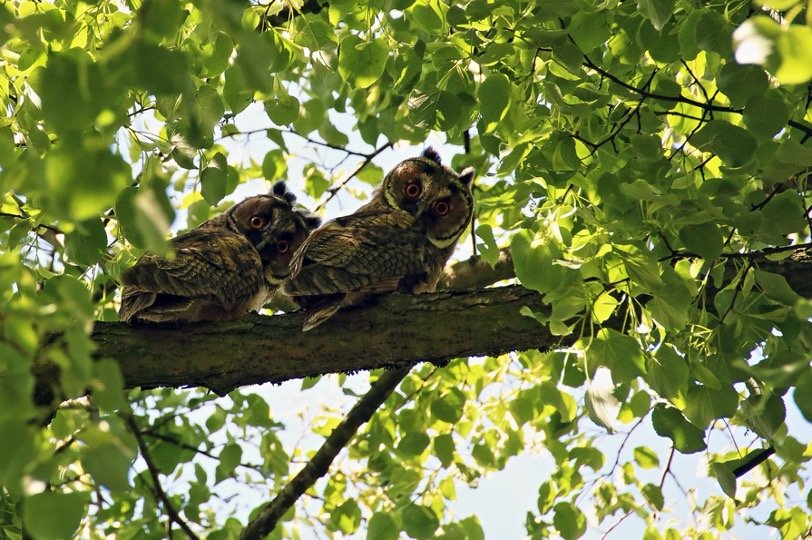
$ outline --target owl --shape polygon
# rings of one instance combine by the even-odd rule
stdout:
[[[282,287],[306,312],[302,331],[310,330],[325,321],[342,306],[359,304],[374,294],[396,291],[414,293],[434,290],[438,279],[459,238],[470,222],[474,207],[471,186],[475,171],[469,168],[458,174],[442,164],[439,154],[429,147],[420,156],[403,161],[388,173],[371,200],[352,214],[332,220],[312,233],[294,255],[291,265],[291,276]]]
[[[173,239],[174,258],[166,258],[148,253],[122,274],[122,296],[119,319],[128,322],[183,322],[232,319],[261,308],[288,276],[292,256],[311,231],[320,225],[319,219],[294,208],[295,196],[289,192],[282,181],[273,186],[271,194],[252,196],[235,205],[224,213]]]

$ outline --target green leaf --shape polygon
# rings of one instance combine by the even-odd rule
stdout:
[[[226,158],[222,153],[217,152],[201,172],[200,177],[202,187],[201,191],[204,199],[212,206],[216,205],[227,194],[228,174],[228,167]]]
[[[441,462],[444,468],[448,468],[454,461],[454,455],[455,445],[451,434],[445,434],[435,437],[433,443],[434,453]]]
[[[136,247],[160,254],[166,253],[169,247],[169,243],[166,237],[169,231],[171,217],[166,215],[163,204],[157,199],[154,190],[147,188],[128,187],[120,192],[115,204],[115,214],[124,237]],[[161,192],[164,198],[166,193]]]
[[[780,67],[776,70],[775,75],[779,82],[783,84],[803,84],[812,79],[812,28],[805,25],[791,24],[778,38],[776,42],[776,48],[781,57]]]
[[[716,259],[721,255],[724,245],[724,239],[718,228],[712,224],[705,224],[703,225],[690,225],[682,228],[679,232],[679,237],[688,251],[697,254],[707,261],[712,261]]]
[[[676,450],[684,454],[696,453],[705,449],[704,434],[699,428],[687,421],[683,415],[677,409],[661,404],[656,404],[652,413],[652,422],[655,432],[662,437],[666,437],[672,440]]]
[[[38,449],[35,439],[35,431],[31,426],[26,424],[28,418],[32,417],[34,411],[29,399],[33,389],[33,377],[28,376],[29,383],[19,389],[13,387],[16,378],[6,378],[0,379],[0,390],[7,393],[0,399],[0,403],[13,402],[13,409],[0,411],[0,418],[4,418],[0,423],[0,427],[4,436],[0,438],[0,480],[5,488],[13,495],[20,495],[21,480],[30,463],[36,456]],[[18,417],[12,417],[12,413],[18,413]],[[21,399],[24,395],[25,401]]]
[[[542,403],[553,406],[560,415],[563,422],[570,422],[575,419],[577,412],[577,404],[572,396],[558,389],[556,385],[550,381],[546,381],[539,386],[540,394],[540,399]]]
[[[37,540],[64,539],[76,537],[76,533],[85,510],[88,497],[83,493],[65,493],[43,492],[31,496],[26,499],[23,508],[23,521],[27,533]]]
[[[812,422],[812,400],[808,399],[808,396],[812,395],[812,372],[806,371],[800,378],[794,391],[794,400],[798,408],[803,416],[808,422]]]
[[[475,514],[460,521],[464,531],[466,540],[485,540],[484,532],[477,516]]]
[[[129,483],[128,476],[131,460],[134,456],[130,450],[122,445],[111,442],[100,444],[96,441],[96,444],[89,444],[82,454],[82,465],[93,477],[98,483],[114,492],[123,492],[129,489]]]
[[[733,62],[728,62],[722,68],[717,78],[719,88],[730,100],[733,107],[742,107],[752,98],[763,95],[769,89],[769,80],[766,72],[759,66],[751,64],[741,64]]]
[[[433,512],[427,508],[413,504],[409,504],[401,510],[403,527],[405,532],[413,538],[420,540],[432,538],[439,525],[439,521]]]
[[[305,178],[305,190],[312,198],[318,198],[327,191],[330,186],[330,182],[326,179],[320,170],[314,164],[308,164],[304,167],[303,171]]]
[[[805,211],[798,193],[791,190],[787,190],[775,196],[762,208],[761,212],[764,218],[764,229],[772,234],[782,236],[790,233],[799,232],[805,228],[807,224],[803,217]]]
[[[542,292],[549,292],[564,284],[566,276],[566,270],[561,266],[554,264],[560,256],[560,252],[552,243],[548,243],[538,238],[530,231],[524,229],[512,237],[511,250],[515,272],[518,279],[525,287]]]
[[[643,469],[650,469],[659,467],[659,459],[655,451],[648,447],[637,446],[633,452],[635,462]]]
[[[657,351],[653,357],[649,357],[646,378],[649,385],[662,397],[668,399],[673,399],[682,392],[686,392],[689,372],[688,364],[670,345],[663,345]]]
[[[292,96],[287,95],[276,98],[269,99],[265,101],[265,109],[270,119],[278,125],[286,126],[293,123],[299,116],[300,103],[298,99]]]
[[[254,31],[245,30],[240,32],[237,37],[238,47],[238,52],[235,62],[239,67],[245,82],[243,88],[249,88],[248,96],[253,95],[253,90],[259,90],[265,92],[271,92],[273,81],[270,68],[273,61],[278,55],[278,51],[274,45],[274,41],[263,34],[261,35]]]
[[[361,517],[361,510],[357,502],[353,499],[349,499],[334,509],[330,513],[330,519],[337,529],[345,534],[350,534],[356,531],[360,525]]]
[[[604,328],[599,331],[586,350],[587,363],[592,366],[604,365],[612,372],[612,380],[617,384],[629,382],[638,376],[645,375],[645,358],[638,342],[633,338],[611,329]]]
[[[156,94],[178,94],[193,90],[192,83],[189,72],[189,64],[185,54],[178,50],[171,50],[161,46],[140,40],[135,43],[134,54],[135,65],[134,69],[137,79],[137,84],[141,87]]]
[[[741,402],[741,414],[745,419],[747,426],[760,436],[766,439],[772,439],[783,425],[786,418],[786,409],[782,397],[771,392],[768,397],[762,396],[753,396]]]
[[[372,163],[369,163],[360,170],[356,176],[360,180],[372,186],[378,186],[384,178],[384,172],[382,168]]]
[[[658,511],[662,511],[664,504],[664,499],[662,490],[659,486],[649,483],[641,488],[641,492],[648,503]]]
[[[157,38],[170,37],[176,35],[187,14],[181,9],[181,5],[173,0],[147,0],[142,5],[140,9],[141,16],[140,21],[144,26],[148,33]]]
[[[510,82],[506,75],[498,73],[488,76],[479,87],[477,95],[478,100],[482,117],[486,122],[496,122],[502,119],[507,112],[510,102],[511,93]]]
[[[638,0],[638,10],[643,16],[650,20],[652,24],[657,31],[661,31],[665,25],[671,18],[674,12],[675,0]]]
[[[582,51],[588,52],[605,43],[610,36],[612,31],[611,26],[611,19],[608,11],[585,11],[576,13],[572,18],[570,23],[567,29],[575,42]],[[668,2],[674,0],[643,0],[643,2]]]
[[[743,115],[743,120],[751,132],[752,132],[758,137],[764,139],[770,139],[780,131],[784,129],[789,118],[789,110],[787,105],[784,100],[775,93],[770,92],[766,94],[752,97],[746,102]]]
[[[609,292],[605,291],[598,296],[592,306],[592,316],[597,323],[602,323],[611,317],[619,303]]]
[[[216,468],[215,473],[215,484],[233,476],[236,468],[239,464],[242,457],[242,449],[239,444],[231,442],[225,445],[219,455],[219,463]]]
[[[735,414],[738,404],[738,394],[731,386],[723,387],[718,390],[713,390],[703,385],[693,385],[688,389],[684,414],[693,424],[700,426],[706,426],[713,420],[717,418],[729,418]]]
[[[319,128],[326,119],[326,108],[324,102],[318,99],[311,99],[303,104],[300,108],[299,115],[293,124],[296,131],[302,135],[306,135]]]
[[[729,466],[724,463],[713,463],[712,468],[715,476],[725,494],[734,499],[736,495],[736,478]]]
[[[117,155],[110,154],[107,148],[86,149],[77,147],[59,147],[49,152],[45,159],[45,178],[48,190],[45,194],[45,201],[49,210],[55,215],[68,220],[82,221],[96,216],[112,206],[117,196],[132,180],[130,167]]]
[[[743,165],[753,157],[758,146],[755,138],[747,130],[723,120],[713,119],[701,128],[691,140],[692,144],[701,150],[714,153],[730,167],[738,167]]]
[[[124,382],[119,368],[119,364],[111,359],[104,358],[96,361],[93,366],[94,373],[91,385],[94,404],[107,411],[122,410],[127,410],[129,405],[124,393]]]
[[[483,241],[483,243],[477,243],[477,250],[484,261],[493,266],[497,263],[501,254],[494,237],[492,227],[487,224],[482,224],[477,227],[475,232],[477,237]]]
[[[341,40],[338,64],[338,72],[347,82],[356,88],[367,88],[373,84],[380,78],[384,71],[389,53],[387,47],[382,39],[373,39],[366,42],[354,34],[350,34]]]
[[[466,399],[465,394],[457,388],[451,388],[447,393],[436,399],[431,402],[430,409],[433,417],[448,423],[455,424],[461,418]]]
[[[97,218],[92,218],[78,223],[74,231],[66,236],[65,243],[65,253],[68,259],[80,265],[89,266],[96,264],[106,252],[107,244],[107,234],[101,220]]]
[[[703,50],[716,52],[725,59],[732,54],[732,41],[731,37],[733,30],[732,25],[727,21],[723,15],[715,11],[707,10],[703,10],[696,24],[696,31],[697,45]]]
[[[277,148],[266,153],[262,163],[262,173],[264,178],[272,182],[285,177],[287,173],[287,164],[283,152]]]
[[[788,283],[786,279],[783,275],[773,273],[758,269],[755,269],[755,282],[762,291],[770,298],[788,305],[793,305],[801,298]]]
[[[79,49],[49,54],[48,63],[42,72],[33,82],[41,99],[43,116],[55,130],[69,137],[76,137],[77,133],[87,129],[107,106],[114,106],[119,91],[111,86],[111,81],[104,76],[96,62],[85,52]]]
[[[369,521],[366,537],[369,540],[397,540],[399,536],[400,531],[394,518],[389,513],[377,512],[372,515]]]
[[[423,432],[410,432],[403,437],[398,445],[397,450],[402,454],[408,456],[418,456],[427,448],[431,441],[429,436]]]
[[[209,85],[201,85],[198,89],[195,99],[194,116],[196,122],[195,129],[199,130],[201,138],[207,140],[211,140],[214,127],[221,121],[225,111],[223,100],[215,88]],[[208,147],[212,144],[208,142]]]
[[[578,508],[571,503],[561,501],[554,506],[553,524],[563,538],[567,540],[579,538],[586,532],[586,517]]]

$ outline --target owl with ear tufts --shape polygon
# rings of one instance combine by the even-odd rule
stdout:
[[[432,291],[459,238],[470,223],[474,208],[471,186],[475,172],[471,167],[458,174],[442,164],[439,154],[430,147],[419,156],[402,161],[389,172],[371,200],[352,214],[329,222],[312,233],[295,254],[291,264],[291,277],[283,284],[283,290],[305,310],[304,331],[314,328],[329,318],[342,306],[357,305],[373,294],[396,291],[410,293]]]
[[[118,317],[124,322],[180,322],[229,320],[259,309],[266,303],[288,276],[292,256],[311,231],[320,225],[320,220],[304,211],[294,208],[295,196],[289,192],[282,181],[274,185],[270,194],[248,197],[222,214],[173,239],[174,258],[165,258],[149,253],[143,255],[134,266],[122,274],[122,299]]]

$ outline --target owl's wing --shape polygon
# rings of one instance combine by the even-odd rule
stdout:
[[[412,228],[410,219],[397,212],[375,211],[354,214],[329,223],[312,234],[301,247],[295,258],[293,276],[285,285],[285,292],[290,295],[317,295],[357,291],[384,292],[396,289],[400,280],[405,276],[425,273],[428,243],[424,235]]]
[[[123,293],[119,315],[121,320],[127,321],[160,304],[166,309],[175,312],[185,310],[195,298],[215,300],[227,310],[245,301],[261,289],[264,283],[264,273],[259,255],[247,239],[241,235],[225,230],[196,229],[173,239],[175,256],[172,260],[151,254],[143,255],[135,265],[122,274]]]

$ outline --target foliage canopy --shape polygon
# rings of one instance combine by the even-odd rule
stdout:
[[[117,277],[144,250],[166,253],[168,231],[179,209],[191,228],[227,206],[224,199],[250,179],[287,179],[321,205],[380,181],[383,171],[371,161],[397,143],[421,144],[440,133],[457,151],[453,167],[474,166],[479,173],[475,241],[481,258],[494,265],[508,247],[519,284],[538,293],[551,312],[522,311],[561,342],[557,348],[420,366],[411,373],[350,444],[346,455],[272,534],[280,538],[302,528],[336,536],[364,531],[371,538],[483,537],[482,522],[449,511],[457,489],[505,468],[511,458],[534,450],[553,460],[523,523],[529,536],[572,538],[630,523],[649,538],[710,537],[735,527],[776,529],[784,538],[797,538],[811,530],[809,474],[812,377],[812,302],[779,273],[763,270],[760,261],[802,255],[810,240],[812,143],[812,12],[804,1],[594,0],[496,1],[387,0],[349,1],[13,0],[0,5],[0,194],[0,537],[48,539],[74,536],[161,537],[173,534],[237,537],[250,516],[229,517],[222,485],[276,493],[308,457],[255,389],[238,389],[223,399],[199,389],[128,390],[115,359],[94,359],[93,321],[116,321]],[[700,493],[671,469],[676,454],[700,454],[703,470],[719,482],[715,493]],[[326,403],[307,430],[323,438],[339,423],[343,411]],[[260,133],[271,145],[264,155],[238,159],[228,150]],[[355,393],[359,384],[343,376],[317,383]],[[59,368],[54,388],[36,386],[45,365]],[[351,172],[326,163],[334,155],[358,164]],[[634,439],[647,428],[661,438],[658,446]],[[297,153],[305,146],[315,158],[299,171]],[[694,494],[679,515],[680,490]],[[306,379],[301,388],[318,397],[315,380]],[[262,129],[244,128],[248,117]]]

